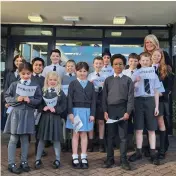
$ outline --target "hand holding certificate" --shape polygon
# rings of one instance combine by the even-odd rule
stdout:
[[[79,115],[75,116],[73,125],[74,129],[74,130],[76,133],[80,130],[83,125],[83,124],[79,116],[77,116]]]
[[[123,118],[122,118],[115,120],[109,118],[106,122],[108,124],[114,123],[117,122],[123,121]]]

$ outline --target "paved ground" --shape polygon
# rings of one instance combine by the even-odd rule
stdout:
[[[33,164],[35,159],[34,154],[34,145],[33,141],[30,145],[29,156],[29,164],[32,168],[31,172],[22,174],[20,175],[25,176],[31,175],[34,176],[54,176],[58,175],[63,176],[84,176],[88,175],[95,176],[147,176],[176,176],[176,137],[170,137],[170,141],[171,143],[169,151],[167,154],[166,159],[161,163],[163,164],[159,166],[155,166],[149,163],[149,161],[145,158],[134,164],[131,164],[132,168],[132,171],[126,171],[122,170],[119,166],[119,150],[115,150],[116,161],[117,167],[109,169],[102,169],[101,166],[103,162],[105,159],[105,155],[106,154],[97,152],[89,153],[88,156],[90,167],[88,170],[76,170],[72,169],[71,164],[71,153],[62,153],[61,156],[61,160],[62,166],[60,169],[54,170],[51,165],[54,159],[54,153],[52,147],[46,149],[46,150],[49,154],[48,156],[43,158],[42,160],[44,164],[44,168],[40,170],[34,170]],[[11,176],[14,174],[9,173],[7,169],[7,136],[2,135],[1,154],[1,172],[2,176]],[[17,149],[17,163],[19,163],[19,161],[20,149]],[[128,155],[129,155],[133,152],[129,152]]]

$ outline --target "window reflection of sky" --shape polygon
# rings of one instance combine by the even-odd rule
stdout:
[[[57,46],[57,48],[61,50],[62,56],[63,61],[67,61],[68,59],[72,59],[76,62],[84,61],[92,65],[93,61],[93,59],[97,56],[101,56],[102,54],[102,47],[84,46]],[[134,53],[140,54],[143,50],[143,47],[110,47],[110,51],[112,55],[115,54],[119,53],[124,55],[127,58],[129,54],[133,52]]]

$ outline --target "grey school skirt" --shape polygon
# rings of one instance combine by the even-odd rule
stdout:
[[[26,110],[27,109],[18,109],[14,108],[10,113],[7,118],[6,124],[4,129],[4,133],[17,134],[34,134],[35,130],[34,113],[34,109],[31,108]]]

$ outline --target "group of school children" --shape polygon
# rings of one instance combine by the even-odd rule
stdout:
[[[89,65],[85,62],[80,62],[76,64],[74,60],[68,60],[66,64],[65,68],[59,65],[61,54],[59,50],[52,50],[50,57],[52,64],[44,68],[44,61],[40,58],[34,58],[31,64],[24,61],[22,57],[18,56],[14,57],[14,71],[9,73],[6,78],[6,83],[4,88],[5,92],[4,94],[8,115],[4,131],[6,133],[10,133],[10,140],[8,146],[8,170],[13,173],[19,174],[23,172],[29,172],[30,168],[28,164],[29,135],[36,134],[36,157],[34,165],[36,170],[44,166],[41,159],[45,146],[45,141],[52,141],[55,154],[55,159],[52,164],[55,169],[59,168],[61,160],[60,156],[61,150],[61,143],[63,143],[63,117],[66,121],[66,143],[72,142],[72,166],[76,169],[87,169],[89,165],[87,157],[87,150],[92,153],[94,146],[94,126],[95,120],[98,120],[99,148],[99,152],[107,152],[107,158],[102,167],[105,168],[110,168],[115,166],[114,157],[114,139],[118,133],[120,140],[120,159],[121,167],[126,170],[131,170],[129,162],[133,162],[142,158],[143,129],[147,129],[150,149],[150,156],[151,162],[155,165],[160,165],[160,159],[165,159],[166,145],[166,128],[164,118],[163,103],[168,100],[167,98],[171,88],[168,87],[168,74],[162,50],[158,49],[151,55],[146,52],[141,53],[140,56],[134,53],[130,54],[128,60],[129,68],[125,70],[126,58],[120,54],[115,54],[111,57],[110,52],[105,52],[100,56],[94,58],[93,65],[95,71],[89,74]],[[136,143],[136,152],[127,159],[127,148],[128,120],[133,121],[135,131]],[[140,76],[140,69],[137,69],[139,63],[142,69],[144,67],[155,67],[155,78],[151,79],[142,79]],[[19,138],[21,142],[21,160],[20,165],[18,168],[15,160],[16,156],[16,146]],[[160,148],[156,154],[156,137],[155,132],[159,126],[160,133]],[[78,116],[83,125],[76,132],[74,126],[74,118]],[[20,92],[20,86],[25,89],[30,87],[36,90],[33,95],[24,94],[26,91]],[[81,151],[80,158],[78,153],[79,139],[80,137]],[[105,126],[107,131],[106,139],[107,141],[105,146],[104,138]],[[159,92],[162,82],[165,89],[165,92]],[[72,138],[68,138],[68,134],[72,134]],[[116,120],[116,122],[108,122],[111,120]]]

